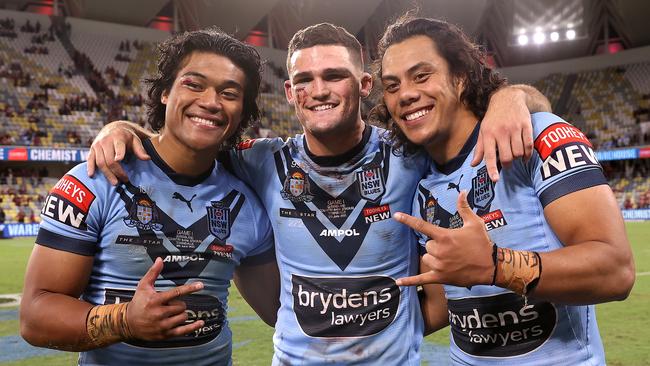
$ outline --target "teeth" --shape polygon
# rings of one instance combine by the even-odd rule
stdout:
[[[427,109],[423,109],[413,113],[406,115],[405,118],[408,121],[410,121],[421,117],[429,113],[432,109],[433,108],[429,108]]]
[[[216,126],[219,124],[218,122],[194,116],[193,115],[190,119],[195,122],[202,125],[212,126]]]
[[[326,104],[324,105],[320,105],[313,108],[313,110],[318,111],[322,111],[334,108],[334,105],[332,104]]]

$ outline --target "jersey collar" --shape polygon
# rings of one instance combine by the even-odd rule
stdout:
[[[154,163],[159,168],[176,184],[186,186],[195,186],[206,180],[212,173],[216,163],[213,161],[209,169],[197,176],[191,176],[178,173],[173,170],[160,156],[155,149],[150,139],[142,140],[145,151],[150,155],[152,163]]]

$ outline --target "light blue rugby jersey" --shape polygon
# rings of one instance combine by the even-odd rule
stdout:
[[[203,281],[204,290],[184,297],[190,320],[204,319],[207,324],[196,333],[159,342],[132,341],[81,353],[79,363],[83,365],[180,365],[231,365],[231,334],[226,317],[228,288],[236,266],[245,258],[245,262],[273,260],[273,241],[270,223],[256,195],[243,183],[234,177],[218,163],[202,176],[193,178],[177,174],[159,157],[148,139],[144,145],[153,160],[144,162],[131,157],[123,166],[131,181],[113,188],[101,173],[88,179],[85,163],[75,167],[57,183],[48,196],[41,214],[42,222],[36,242],[42,245],[83,255],[94,256],[94,264],[89,283],[81,298],[93,304],[109,304],[131,300],[138,282],[151,266],[156,257],[161,257],[165,265],[154,285],[160,291],[191,282]]]
[[[468,202],[477,214],[483,218],[491,240],[500,246],[520,250],[546,252],[564,247],[543,216],[544,207],[555,199],[579,190],[606,183],[602,170],[586,137],[576,128],[551,113],[537,113],[532,115],[535,143],[532,159],[527,163],[517,160],[510,169],[502,169],[499,183],[493,184],[489,178],[485,164],[472,168],[470,162],[478,134],[478,126],[457,157],[443,166],[433,166],[431,174],[420,182],[414,203],[414,214],[433,224],[454,228],[462,226],[462,220],[457,212],[457,196],[462,189],[468,191]],[[524,298],[497,286],[474,286],[470,289],[463,287],[445,286],[451,330],[451,360],[455,365],[605,365],[604,353],[596,321],[594,306],[566,306],[530,298],[526,307]]]
[[[236,174],[252,186],[261,198],[273,225],[277,258],[281,276],[281,303],[274,338],[274,365],[353,365],[419,365],[419,347],[422,339],[423,323],[415,288],[397,288],[394,279],[417,273],[419,260],[417,240],[409,228],[391,219],[394,212],[409,210],[415,189],[428,164],[423,156],[407,160],[396,156],[380,136],[384,131],[367,125],[362,143],[348,153],[334,158],[314,157],[305,147],[304,136],[300,135],[285,142],[279,139],[261,139],[244,142],[231,160]]]

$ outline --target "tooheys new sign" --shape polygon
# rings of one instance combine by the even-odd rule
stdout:
[[[299,324],[304,333],[313,337],[356,337],[376,334],[391,324],[395,317],[400,304],[400,291],[392,278],[381,276],[353,277],[307,277],[293,274],[292,279],[292,289],[294,310]]]
[[[523,297],[513,293],[506,293],[493,296],[464,298],[448,300],[449,319],[454,343],[465,353],[476,356],[493,357],[505,357],[521,355],[534,350],[542,345],[551,335],[557,322],[557,312],[553,304],[529,299],[526,305]]]

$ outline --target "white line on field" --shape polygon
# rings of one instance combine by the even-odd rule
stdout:
[[[637,277],[642,276],[646,276],[650,275],[650,272],[638,272],[640,273],[636,273],[636,275]]]

